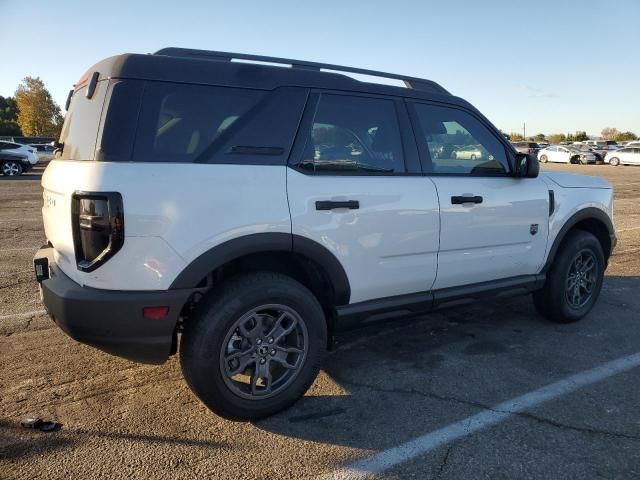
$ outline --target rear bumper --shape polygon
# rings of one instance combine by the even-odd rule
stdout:
[[[175,349],[176,326],[181,310],[191,294],[191,290],[143,291],[115,291],[83,287],[71,280],[54,262],[52,248],[42,248],[37,253],[34,259],[49,258],[49,277],[41,282],[42,300],[49,315],[62,330],[75,340],[95,347],[108,353],[138,362],[158,364],[164,362]],[[169,315],[160,319],[151,319],[143,317],[143,307],[164,306],[169,307]]]

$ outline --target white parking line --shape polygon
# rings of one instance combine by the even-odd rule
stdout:
[[[506,420],[518,413],[600,381],[612,376],[640,366],[640,353],[636,353],[576,374],[511,400],[501,403],[470,417],[402,444],[319,477],[323,479],[347,480],[364,479],[385,471],[397,465],[429,452],[441,446]]]
[[[29,318],[32,317],[46,314],[46,311],[43,309],[35,311],[34,311],[16,314],[13,314],[0,316],[0,321],[11,319]]]

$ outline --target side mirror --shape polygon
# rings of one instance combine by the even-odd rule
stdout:
[[[531,154],[517,153],[515,160],[515,176],[525,178],[536,178],[539,173],[539,163],[537,157]]]

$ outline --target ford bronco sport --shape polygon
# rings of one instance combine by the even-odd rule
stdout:
[[[316,377],[332,333],[363,322],[419,314],[469,298],[532,292],[537,311],[553,322],[573,322],[589,312],[598,298],[607,261],[615,244],[611,185],[598,178],[559,173],[539,173],[536,157],[517,152],[478,110],[432,81],[348,67],[232,53],[169,48],[150,55],[127,54],[108,58],[91,67],[70,92],[58,153],[43,175],[43,220],[48,243],[33,260],[44,304],[52,319],[72,338],[137,362],[161,363],[179,350],[184,377],[195,394],[215,413],[234,420],[252,420],[278,412],[301,397]],[[344,72],[403,80],[406,88],[358,81]]]

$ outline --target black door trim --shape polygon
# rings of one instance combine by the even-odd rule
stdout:
[[[356,327],[360,325],[378,321],[418,315],[437,309],[456,305],[483,298],[497,296],[506,296],[530,293],[542,287],[546,277],[544,273],[537,275],[525,275],[449,288],[371,300],[337,307],[335,329],[338,331]]]

